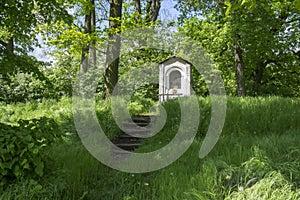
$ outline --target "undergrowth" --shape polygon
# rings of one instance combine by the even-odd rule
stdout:
[[[210,120],[210,98],[199,98],[200,118],[200,124],[197,136],[190,148],[176,161],[162,170],[141,174],[128,174],[111,169],[103,165],[90,155],[76,136],[76,130],[72,120],[72,107],[70,98],[58,102],[50,100],[42,103],[35,103],[0,105],[0,122],[6,124],[17,125],[20,119],[31,119],[44,116],[55,120],[59,127],[65,135],[65,139],[49,147],[43,154],[48,157],[45,161],[44,174],[41,178],[25,177],[14,181],[0,194],[0,199],[91,199],[134,200],[203,199],[299,199],[300,191],[300,133],[300,99],[293,99],[273,97],[265,98],[229,98],[227,104],[227,114],[222,134],[214,149],[203,159],[199,159],[199,150]],[[168,114],[167,122],[162,131],[152,138],[146,140],[140,151],[151,151],[167,144],[176,134],[180,117],[177,99],[164,104]],[[119,128],[113,123],[109,103],[101,102],[96,108],[99,121],[111,138]]]

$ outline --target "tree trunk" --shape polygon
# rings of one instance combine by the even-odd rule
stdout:
[[[96,50],[96,41],[94,37],[93,36],[93,40],[92,38],[91,44],[89,48],[89,52],[91,53],[92,60],[91,58],[92,63],[91,65],[92,67],[96,67],[96,57],[97,59]],[[95,0],[92,0],[93,10],[92,8],[91,15],[91,32],[94,36],[96,33],[96,21]]]
[[[135,0],[135,4],[136,10],[140,15],[142,14],[141,5],[141,4],[140,0]]]
[[[267,64],[266,62],[259,62],[257,65],[257,69],[255,70],[254,79],[253,91],[253,95],[256,96],[259,94],[260,86],[261,88],[261,83],[263,76],[264,71]]]
[[[136,11],[138,14],[138,16],[136,16],[135,21],[137,24],[140,24],[142,19],[142,11],[141,4],[140,0],[135,0],[135,5]]]
[[[238,97],[242,97],[246,95],[245,89],[245,85],[244,68],[244,64],[242,56],[242,50],[239,45],[237,41],[234,44],[233,48],[234,50],[234,57],[236,70],[237,86],[237,93]]]
[[[10,38],[7,44],[7,50],[11,53],[15,52],[14,51],[14,42],[13,38]]]
[[[104,78],[104,96],[103,94],[104,99],[108,99],[111,95],[118,81],[119,56],[120,54],[120,36],[109,33],[109,41],[106,54],[106,60]],[[116,30],[120,31],[120,25],[121,25],[117,19],[121,19],[122,15],[122,0],[110,0],[110,10],[109,29],[112,30],[116,29]]]
[[[11,53],[14,53],[14,42],[13,38],[10,38],[8,42],[3,42],[5,41],[0,40],[0,44],[5,47],[6,50]]]
[[[160,0],[152,0],[151,9],[151,22],[155,22],[157,20],[161,4]]]
[[[136,19],[137,23],[141,23],[141,19],[148,23],[157,21],[158,16],[161,6],[161,0],[153,0],[147,1],[147,3],[145,9],[145,16],[143,20],[141,15],[142,15],[143,12],[142,12],[140,0],[137,0],[135,1],[136,5],[136,10],[140,15],[138,19],[137,20]],[[141,53],[147,50],[144,48],[148,45],[146,43],[147,39],[147,36],[145,36],[138,41],[139,46],[141,47],[139,50]],[[142,58],[138,56],[137,55],[137,60],[139,60]]]
[[[81,65],[80,69],[82,73],[86,73],[88,70],[90,66],[94,66],[96,63],[96,57],[95,42],[96,41],[92,40],[82,49],[81,58]],[[95,1],[93,0],[91,0],[91,4],[93,7],[85,17],[84,29],[84,33],[87,34],[91,34],[95,33],[96,20],[95,17]],[[92,64],[89,63],[89,54],[91,54],[92,60]]]
[[[146,22],[155,22],[157,20],[159,12],[161,5],[161,0],[152,0],[150,1],[149,1],[146,7]]]

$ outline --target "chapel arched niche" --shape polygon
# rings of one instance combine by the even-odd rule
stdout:
[[[172,70],[169,74],[169,88],[174,89],[172,88],[177,89],[181,89],[181,80],[182,76],[180,71],[176,69],[174,70]]]

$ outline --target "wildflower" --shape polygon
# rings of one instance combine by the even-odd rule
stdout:
[[[145,182],[144,184],[145,186],[149,186],[149,183]]]
[[[239,191],[243,191],[244,189],[244,187],[240,186],[238,188]]]

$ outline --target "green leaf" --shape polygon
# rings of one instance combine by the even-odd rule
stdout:
[[[32,140],[32,136],[31,135],[27,135],[25,138],[26,141],[28,142]]]
[[[299,10],[300,10],[300,0],[296,0],[296,9]]]
[[[43,162],[34,163],[36,164],[35,171],[35,173],[40,176],[42,176],[44,172],[43,173],[44,167],[44,163]]]
[[[16,177],[20,177],[22,173],[21,169],[20,169],[19,165],[16,165],[13,170],[13,172]]]
[[[35,144],[33,143],[29,143],[28,146],[29,149],[33,148]]]

